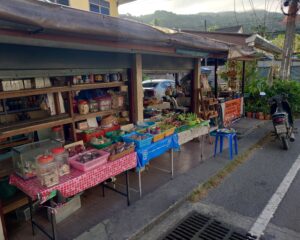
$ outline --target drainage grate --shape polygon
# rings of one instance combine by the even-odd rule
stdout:
[[[254,240],[258,238],[254,237],[247,233],[241,233],[233,229],[233,227],[228,226],[209,217],[203,215],[196,212],[193,212],[180,223],[173,229],[166,234],[162,239],[165,240]]]

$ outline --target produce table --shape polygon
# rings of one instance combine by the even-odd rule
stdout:
[[[24,180],[14,174],[10,175],[10,184],[14,185],[17,187],[27,195],[29,199],[31,213],[32,211],[32,200],[38,200],[42,203],[46,201],[50,197],[52,192],[56,190],[60,192],[64,197],[70,197],[75,195],[89,188],[96,186],[101,183],[110,178],[118,175],[125,172],[126,174],[126,194],[113,189],[119,193],[127,197],[128,206],[130,203],[128,174],[128,170],[135,168],[137,165],[137,156],[135,152],[114,161],[108,162],[90,171],[86,172],[79,171],[72,168],[70,174],[62,177],[59,184],[55,186],[48,188],[42,187],[39,182],[37,178],[32,179],[28,180]],[[39,224],[34,221],[31,214],[31,219],[33,234],[34,232],[34,227],[36,227],[42,231],[49,239],[57,239],[54,218],[55,217],[51,216],[52,231],[52,235],[51,235],[41,228]]]
[[[141,172],[142,168],[144,168],[152,159],[157,157],[163,154],[169,150],[171,150],[171,174],[173,178],[174,167],[173,160],[173,149],[177,149],[179,148],[178,141],[178,137],[177,133],[167,137],[146,147],[138,149],[138,147],[136,150],[138,158],[137,167],[138,172],[139,176],[139,188],[140,198],[142,195]]]
[[[200,137],[209,134],[209,127],[207,126],[199,126],[192,128],[188,130],[178,133],[178,144],[181,145],[182,145],[198,137]]]

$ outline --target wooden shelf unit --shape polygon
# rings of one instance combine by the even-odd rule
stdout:
[[[1,91],[0,94],[0,99],[5,99],[21,97],[25,97],[29,96],[40,95],[50,93],[66,92],[70,91],[70,87],[66,86],[61,86],[63,87],[55,87],[36,89],[27,89],[15,91]]]
[[[35,89],[28,89],[13,91],[1,91],[0,94],[0,99],[6,99],[13,98],[30,96],[39,95],[50,93],[68,92],[73,91],[87,90],[92,89],[109,88],[125,86],[125,82],[111,82],[107,83],[92,83],[82,84],[67,86],[51,87],[47,88]]]
[[[92,89],[111,88],[124,86],[125,84],[125,82],[111,82],[107,83],[94,83],[84,84],[72,85],[71,88],[72,92],[73,91],[85,90]]]
[[[31,121],[24,123],[19,123],[11,125],[7,127],[0,128],[0,138],[6,138],[22,134],[28,133],[47,128],[50,128],[55,126],[67,124],[72,123],[72,118],[68,117],[61,118],[57,118],[57,116],[53,117],[49,117],[48,119],[42,119]]]
[[[74,114],[72,105],[71,100],[71,96],[69,99],[69,106],[70,112],[63,118],[58,117],[60,116],[50,117],[48,119],[34,120],[29,122],[12,124],[12,125],[5,127],[0,127],[0,138],[6,138],[14,136],[19,134],[23,134],[47,128],[50,128],[58,125],[71,124],[74,132],[75,130],[75,122],[88,119],[89,118],[104,116],[117,113],[123,110],[111,110],[92,113],[85,115]],[[0,99],[4,99],[37,95],[52,93],[66,92],[70,94],[75,91],[94,89],[109,88],[121,87],[126,85],[126,82],[110,82],[108,83],[91,83],[74,85],[57,87],[46,88],[40,89],[28,89],[17,91],[0,92]]]
[[[19,192],[11,199],[3,201],[2,206],[2,211],[4,215],[17,209],[20,207],[24,206],[24,205],[28,204],[28,197],[24,194],[21,192]]]
[[[91,113],[85,115],[75,114],[73,118],[74,122],[85,120],[89,118],[101,117],[109,115],[118,113],[118,112],[122,111],[121,109],[119,110],[112,110],[102,111]]]

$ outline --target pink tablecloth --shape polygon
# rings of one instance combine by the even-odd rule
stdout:
[[[124,172],[137,166],[137,157],[135,152],[114,161],[108,162],[90,171],[86,172],[79,171],[75,169],[71,169],[71,174],[64,176],[60,180],[60,184],[54,186],[49,188],[42,187],[38,179],[36,178],[28,180],[24,180],[14,174],[10,175],[10,184],[14,185],[34,200],[39,198],[42,202],[46,201],[50,194],[54,190],[59,190],[64,197],[69,197],[73,196],[82,191],[95,186],[111,177],[118,175]]]

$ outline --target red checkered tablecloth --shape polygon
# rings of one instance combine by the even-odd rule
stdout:
[[[24,180],[13,173],[10,177],[10,184],[14,185],[34,200],[39,198],[43,202],[47,200],[52,191],[57,190],[65,197],[69,197],[73,196],[82,191],[95,186],[104,181],[110,178],[118,175],[124,172],[137,166],[137,159],[136,152],[134,152],[114,161],[108,162],[90,171],[86,172],[79,171],[75,169],[71,168],[71,173],[60,178],[60,183],[52,187],[48,188],[42,186],[37,178],[32,179],[28,180]]]

